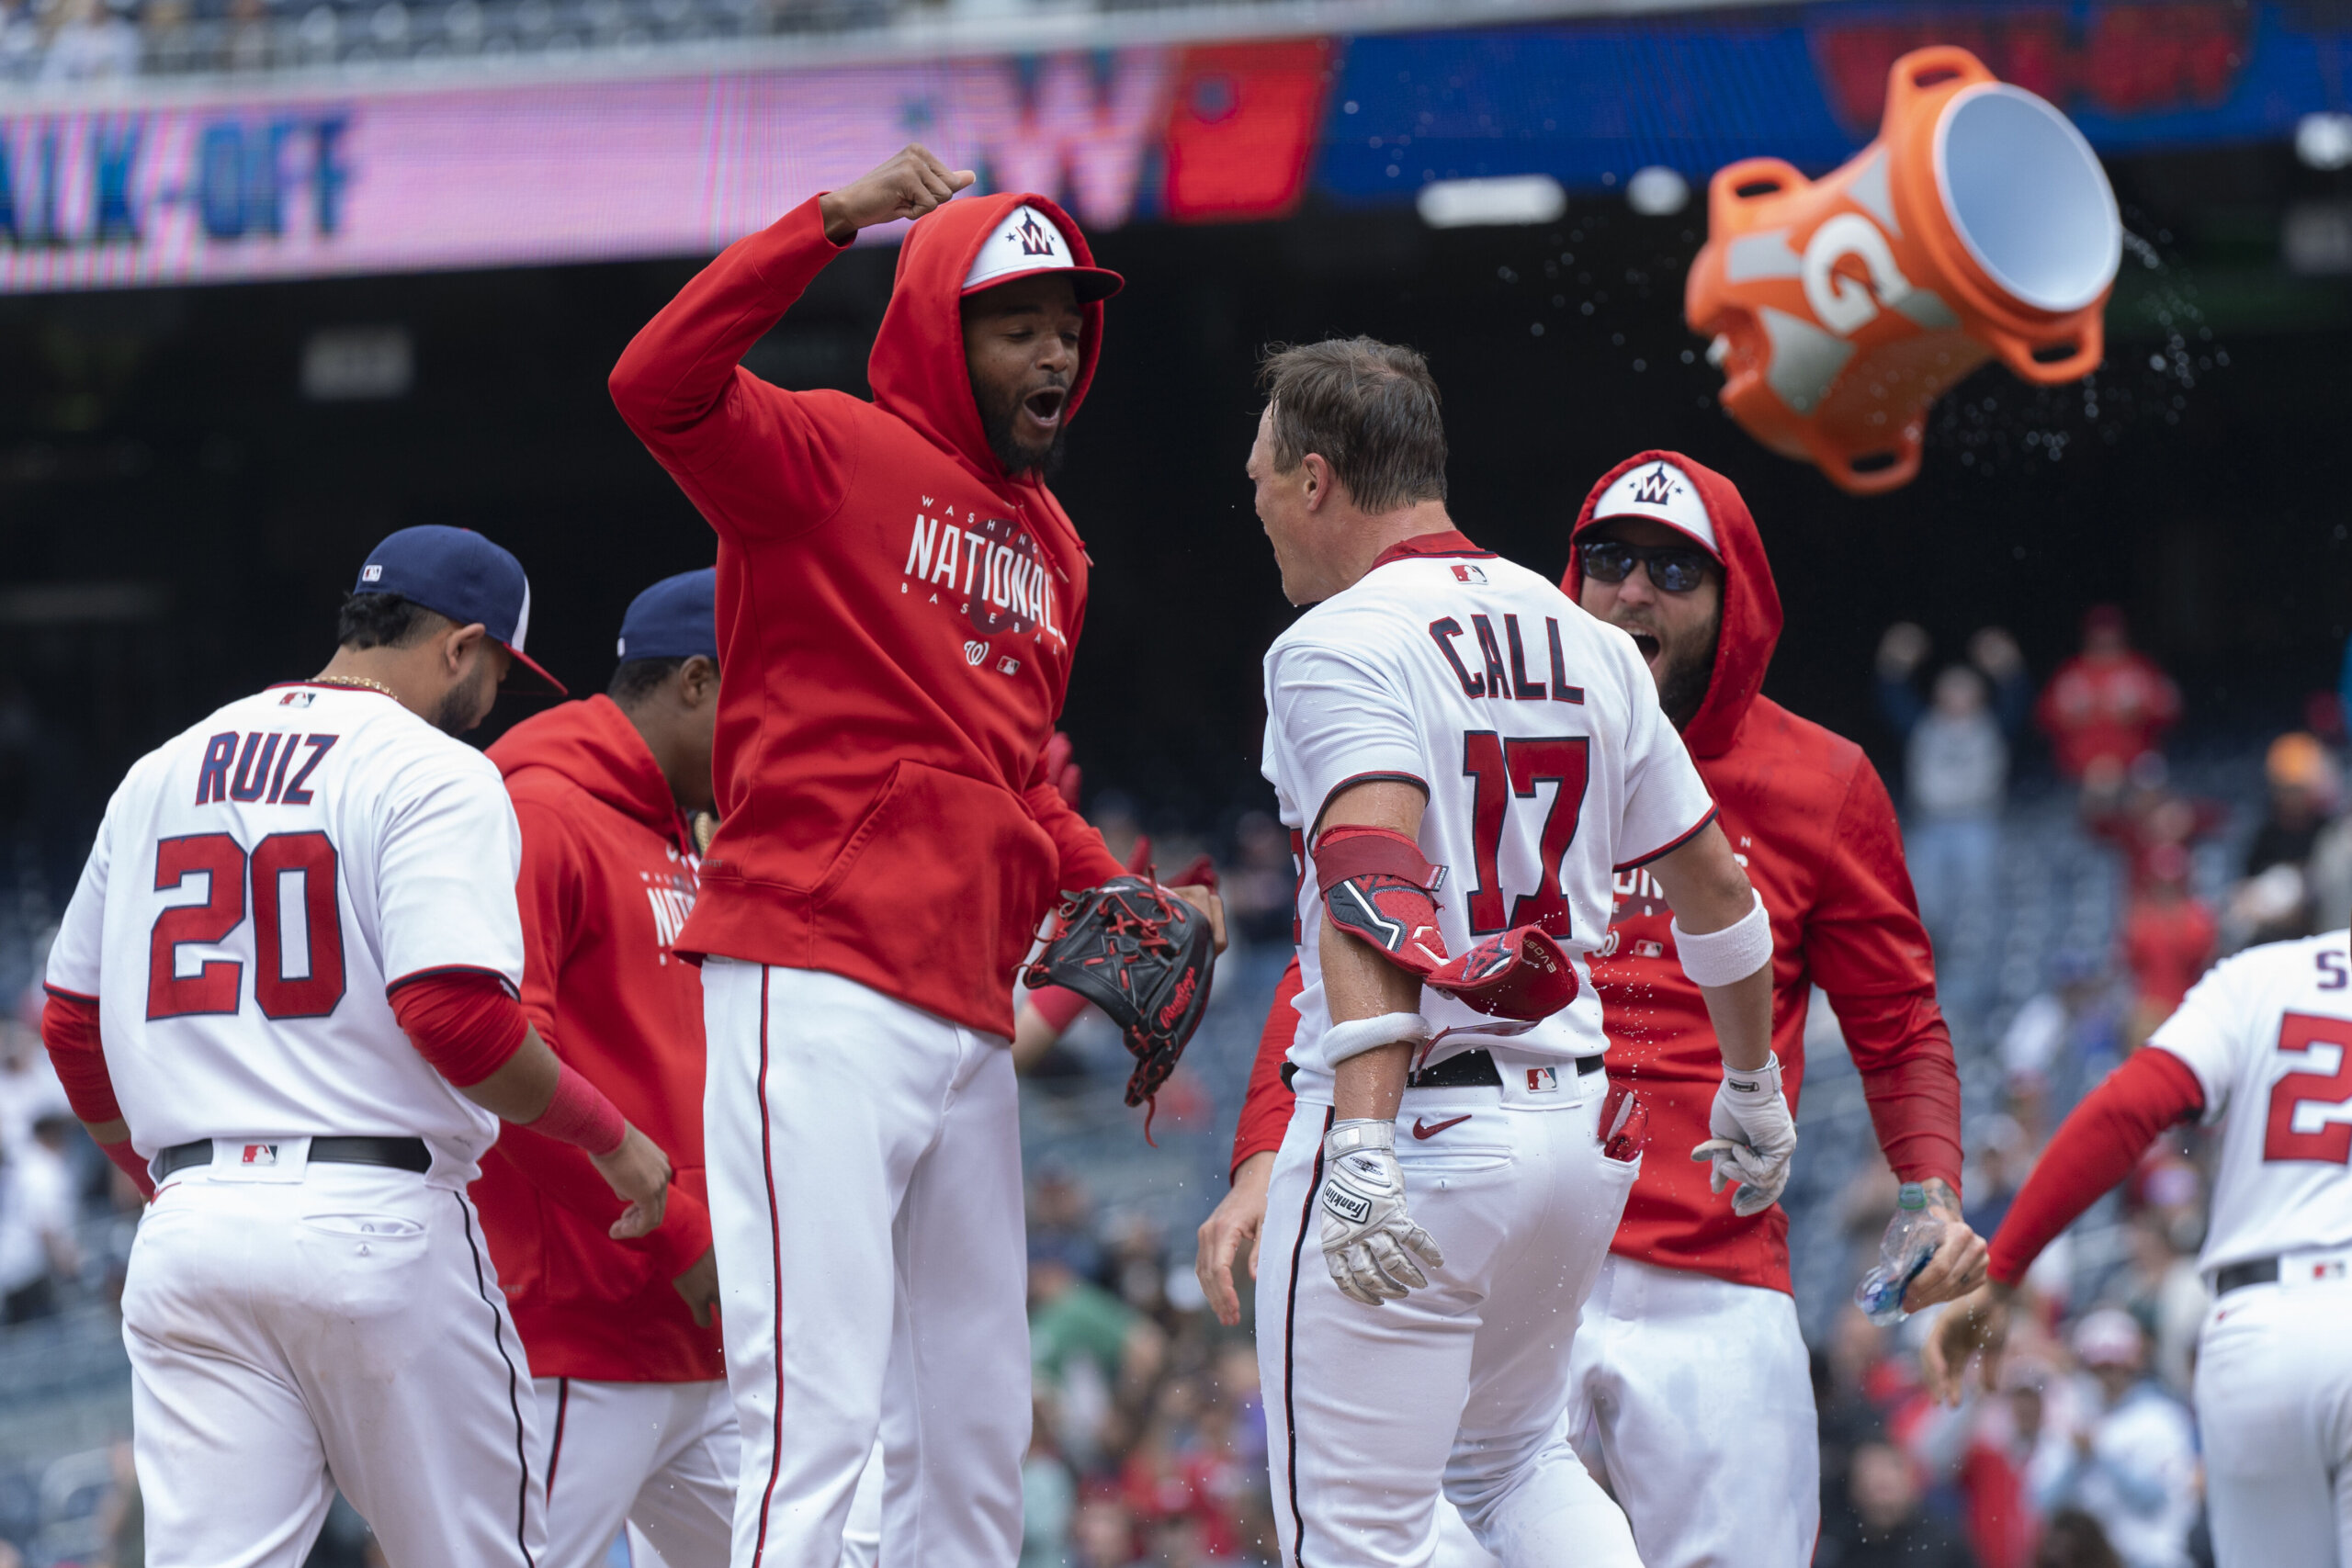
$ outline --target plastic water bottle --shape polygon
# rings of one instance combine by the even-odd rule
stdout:
[[[1944,1227],[1942,1220],[1928,1213],[1925,1189],[1920,1183],[1905,1183],[1900,1187],[1897,1212],[1881,1242],[1879,1263],[1863,1277],[1855,1292],[1855,1303],[1872,1323],[1886,1326],[1900,1323],[1908,1315],[1901,1303],[1910,1285],[1925,1269],[1940,1241]]]

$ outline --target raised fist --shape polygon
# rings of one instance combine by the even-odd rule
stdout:
[[[847,244],[857,231],[897,220],[921,218],[975,183],[972,170],[950,170],[921,143],[910,143],[888,160],[848,186],[827,193],[819,201],[826,234],[836,244]]]

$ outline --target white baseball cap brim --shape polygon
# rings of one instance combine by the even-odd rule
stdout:
[[[1723,554],[1714,526],[1695,482],[1687,472],[1672,462],[1659,459],[1627,471],[1611,483],[1593,508],[1593,523],[1613,518],[1642,518],[1661,523],[1692,538],[1720,561]]]
[[[1057,271],[1069,275],[1079,300],[1085,302],[1107,299],[1124,288],[1123,276],[1107,269],[1079,265],[1060,227],[1033,206],[1025,203],[1011,211],[982,243],[960,291],[966,296],[1026,276]]]

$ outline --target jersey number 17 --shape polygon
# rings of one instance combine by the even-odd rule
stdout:
[[[1556,939],[1571,936],[1571,914],[1559,882],[1560,867],[1576,836],[1589,781],[1589,737],[1504,738],[1493,731],[1469,731],[1464,734],[1464,773],[1473,781],[1472,835],[1476,882],[1466,895],[1466,913],[1474,934],[1483,936],[1521,925],[1536,924]],[[1557,785],[1539,832],[1539,863],[1536,890],[1521,896],[1506,911],[1498,850],[1512,802],[1535,798],[1544,783]]]

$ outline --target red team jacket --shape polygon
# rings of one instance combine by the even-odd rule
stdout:
[[[521,1003],[540,1035],[671,1157],[676,1175],[662,1228],[642,1243],[614,1243],[605,1230],[621,1207],[578,1151],[507,1125],[471,1190],[534,1375],[611,1382],[686,1382],[724,1377],[718,1327],[697,1327],[672,1281],[711,1247],[703,1149],[704,1034],[700,975],[673,947],[696,896],[691,836],[651,753],[621,708],[602,694],[539,713],[511,729],[487,752],[503,774],[522,829],[523,863],[517,889],[526,953]]]
[[[1960,1089],[1948,1032],[1935,1000],[1931,954],[1905,868],[1897,818],[1883,784],[1858,746],[1762,697],[1759,689],[1782,624],[1780,601],[1755,522],[1730,481],[1679,454],[1647,451],[1619,465],[1595,483],[1577,517],[1577,532],[1590,525],[1595,502],[1623,472],[1664,457],[1697,481],[1726,558],[1723,622],[1711,685],[1682,736],[1718,807],[1718,821],[1770,914],[1775,942],[1773,1040],[1792,1111],[1804,1074],[1803,1038],[1812,987],[1828,994],[1860,1071],[1878,1138],[1901,1178],[1961,1182]],[[1610,1042],[1607,1073],[1637,1091],[1649,1110],[1648,1151],[1611,1247],[1619,1256],[1784,1292],[1791,1290],[1784,1211],[1740,1219],[1688,1151],[1708,1136],[1708,1115],[1723,1068],[1700,990],[1683,975],[1669,930],[1670,911],[1652,877],[1637,869],[1618,874],[1611,930],[1589,962]],[[1291,1111],[1278,1072],[1295,1024],[1295,966],[1270,1017],[1233,1160],[1278,1148]],[[1576,599],[1582,581],[1574,550],[1562,588]]]
[[[988,447],[966,366],[958,299],[972,261],[997,221],[1025,201],[1059,224],[1082,265],[1091,261],[1077,225],[1044,197],[1013,193],[956,200],[910,226],[899,253],[894,291],[869,359],[872,403],[836,391],[787,392],[737,365],[839,250],[825,235],[815,198],[727,250],[635,337],[610,378],[621,414],[716,528],[722,682],[715,751],[721,825],[681,950],[831,972],[978,1030],[1011,1034],[1012,972],[1059,888],[1091,886],[1120,873],[1118,863],[1043,776],[1041,752],[1061,706],[1086,603],[1088,558],[1072,523],[1035,475],[1010,479]],[[1067,417],[1075,417],[1100,355],[1103,308],[1091,303]]]

